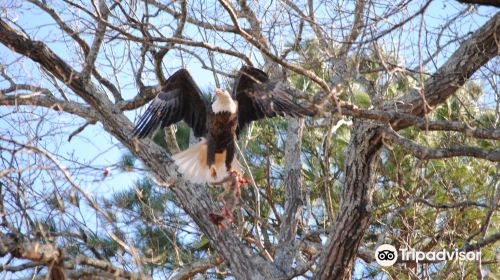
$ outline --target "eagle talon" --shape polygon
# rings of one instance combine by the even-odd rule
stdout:
[[[241,173],[236,170],[233,169],[228,171],[229,176],[235,176],[235,177],[239,184],[245,184],[250,182],[250,180],[241,176]]]

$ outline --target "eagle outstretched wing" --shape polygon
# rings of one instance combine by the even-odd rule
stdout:
[[[273,117],[278,115],[281,116],[287,115],[295,117],[313,116],[315,111],[303,107],[295,103],[289,98],[291,89],[281,83],[271,81],[266,73],[256,68],[248,66],[243,66],[240,71],[233,89],[233,98],[238,102],[238,122],[237,135],[252,121]]]
[[[155,130],[158,126],[165,127],[183,120],[192,128],[195,136],[200,137],[205,135],[207,131],[207,111],[210,107],[207,101],[189,73],[186,69],[180,69],[168,78],[164,87],[158,95],[153,100],[143,115],[142,115],[134,128],[133,135],[142,138],[147,136]]]

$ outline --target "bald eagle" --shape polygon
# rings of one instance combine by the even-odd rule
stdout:
[[[268,75],[259,69],[243,65],[233,86],[232,94],[219,88],[215,89],[215,100],[211,105],[186,69],[180,69],[169,77],[161,91],[154,99],[137,123],[133,133],[140,138],[148,136],[160,126],[165,127],[178,122],[182,120],[192,128],[195,137],[201,137],[200,142],[181,152],[172,156],[179,170],[185,178],[194,183],[214,183],[219,182],[227,176],[228,172],[234,171],[241,172],[239,165],[235,158],[235,139],[250,122],[260,119],[286,115],[297,117],[310,116],[314,114],[313,110],[304,107],[292,102],[288,96],[291,90],[283,84],[269,79]]]

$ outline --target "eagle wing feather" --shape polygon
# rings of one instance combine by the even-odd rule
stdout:
[[[145,112],[139,119],[133,131],[133,135],[142,138],[146,137],[160,126],[165,127],[183,120],[192,128],[195,136],[200,137],[205,135],[207,131],[207,111],[210,107],[207,100],[202,93],[187,70],[181,69],[168,78],[164,87],[158,95],[153,100]]]
[[[233,96],[238,103],[238,122],[237,135],[250,123],[257,120],[279,116],[283,116],[287,115],[295,117],[313,116],[315,111],[303,107],[293,102],[289,97],[293,90],[282,83],[271,81],[266,73],[256,68],[244,65],[241,69],[233,90]]]

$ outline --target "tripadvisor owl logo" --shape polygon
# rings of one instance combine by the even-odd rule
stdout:
[[[409,261],[418,263],[425,260],[428,261],[448,261],[452,260],[465,261],[481,261],[481,251],[469,251],[467,252],[456,249],[452,251],[447,250],[423,252],[410,248],[400,248],[399,252],[394,246],[387,244],[383,244],[376,249],[375,254],[375,261],[381,266],[386,267],[394,265],[397,261],[399,256],[399,259],[404,262]]]
[[[383,244],[376,249],[375,256],[376,262],[381,266],[386,267],[391,266],[395,264],[398,258],[398,254],[397,250],[394,246],[387,244]]]

